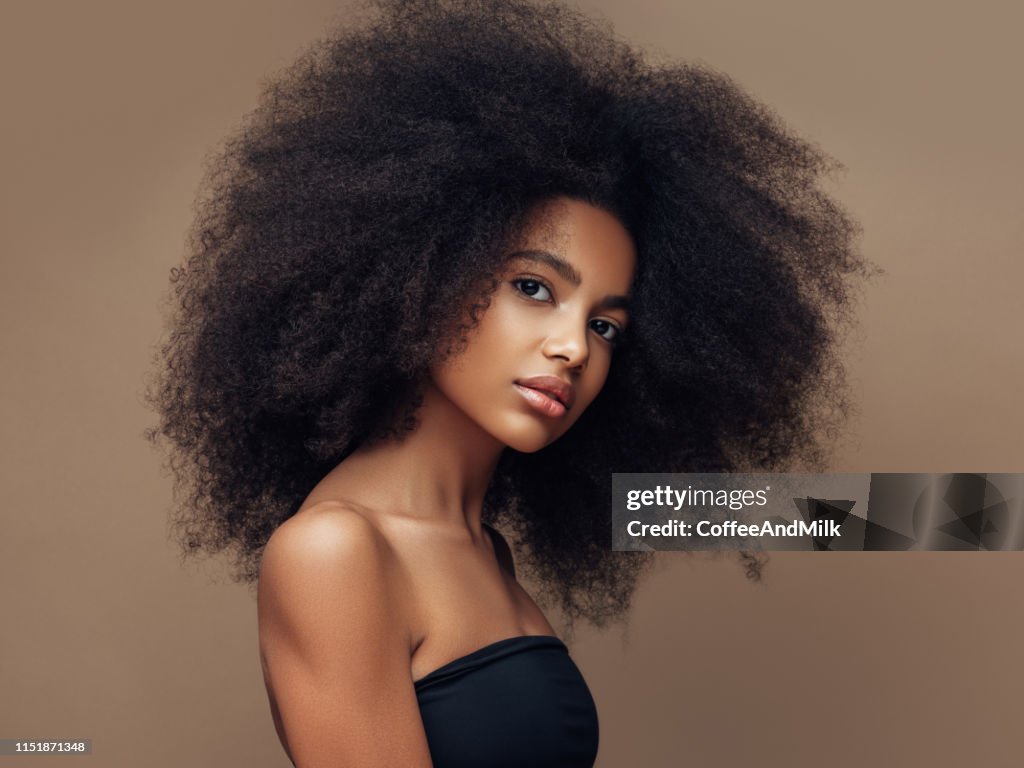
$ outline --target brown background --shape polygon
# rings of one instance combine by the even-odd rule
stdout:
[[[153,420],[140,401],[144,373],[159,333],[168,269],[180,259],[202,159],[255,102],[260,81],[287,63],[347,7],[325,0],[4,3],[0,23],[2,194],[0,445],[4,511],[0,555],[0,738],[93,738],[92,758],[0,758],[4,765],[205,766],[287,767],[273,730],[260,676],[253,597],[214,566],[181,568],[164,526],[171,486],[141,432]],[[727,72],[849,167],[833,188],[864,226],[863,249],[889,273],[867,291],[848,358],[859,409],[832,464],[835,471],[1024,471],[1024,421],[1019,396],[1024,364],[1020,332],[1022,162],[1021,13],[1010,3],[867,2],[588,0],[579,6],[607,15],[622,36],[668,56],[700,59]],[[845,555],[775,555],[760,586],[748,584],[734,560],[667,554],[638,593],[629,633],[584,631],[572,649],[598,702],[603,736],[598,766],[1019,765],[1024,554],[873,554]]]

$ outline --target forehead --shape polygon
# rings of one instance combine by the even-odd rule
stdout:
[[[632,279],[636,258],[635,247],[631,237],[620,221],[611,213],[585,202],[568,198],[557,198],[537,206],[531,213],[520,239],[523,250],[544,250],[555,254],[571,264],[581,278],[583,284],[598,283],[602,288],[626,294]]]

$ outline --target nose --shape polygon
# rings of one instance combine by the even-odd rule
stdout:
[[[549,358],[562,360],[568,369],[581,371],[585,369],[589,356],[589,345],[587,331],[587,321],[567,317],[565,321],[552,328],[543,345],[543,353]]]

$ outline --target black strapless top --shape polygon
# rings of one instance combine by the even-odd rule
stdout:
[[[596,758],[599,732],[596,708],[586,683],[561,640],[551,635],[516,636],[492,643],[435,670],[414,684],[433,762],[434,768],[591,768]]]

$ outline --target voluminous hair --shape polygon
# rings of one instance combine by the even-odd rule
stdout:
[[[362,25],[336,29],[266,87],[259,105],[209,163],[184,266],[172,271],[173,315],[149,398],[161,417],[148,436],[168,442],[178,489],[174,526],[186,551],[234,551],[238,579],[254,582],[265,542],[325,474],[362,442],[414,428],[417,386],[430,366],[454,352],[486,307],[506,255],[536,205],[561,195],[586,201],[616,214],[636,241],[637,263],[630,322],[601,393],[564,438],[533,454],[505,450],[486,496],[484,518],[512,537],[522,568],[540,585],[539,601],[559,607],[570,624],[580,616],[598,624],[623,615],[650,554],[611,552],[611,472],[771,471],[794,466],[818,467],[849,406],[837,346],[850,314],[853,278],[869,270],[853,246],[857,228],[819,183],[837,165],[724,76],[700,64],[651,62],[600,24],[562,5],[522,0],[377,0]]]

